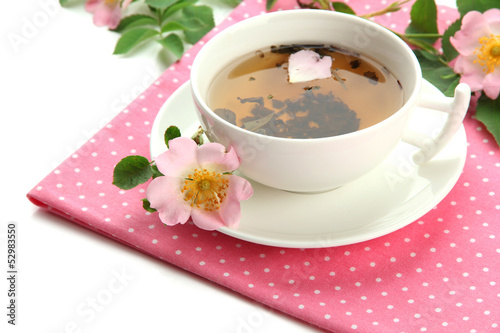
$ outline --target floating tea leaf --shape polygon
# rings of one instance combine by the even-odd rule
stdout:
[[[362,63],[358,60],[354,60],[350,62],[350,63],[352,69],[357,69],[361,64]]]
[[[234,125],[236,125],[236,116],[234,112],[228,109],[217,109],[213,112],[223,119],[228,122]]]
[[[332,76],[339,82],[344,89],[347,89],[347,87],[344,81],[344,79],[343,79],[338,75],[337,70],[333,70],[332,72]]]
[[[249,121],[244,123],[243,128],[248,130],[250,131],[254,131],[268,123],[274,116],[273,112],[272,114],[271,112],[270,114],[264,117],[253,121]]]
[[[254,103],[258,103],[260,105],[264,105],[264,101],[263,97],[255,97],[245,98],[243,99],[239,97],[236,98],[242,103],[249,103],[247,102]]]
[[[374,85],[376,85],[377,84],[379,79],[378,78],[375,72],[369,71],[368,71],[363,74],[363,75],[368,78],[370,83]]]

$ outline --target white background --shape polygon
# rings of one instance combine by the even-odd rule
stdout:
[[[91,15],[83,10],[83,1],[76,0],[69,8],[61,8],[56,0],[12,0],[5,3],[0,15],[0,148],[0,330],[10,332],[208,332],[289,332],[323,332],[317,328],[270,309],[199,277],[159,261],[36,208],[26,198],[26,193],[145,89],[167,68],[172,59],[155,45],[144,48],[125,57],[111,55],[119,35],[93,25]],[[7,325],[6,234],[8,222],[16,222],[18,230],[18,268],[17,327]],[[216,20],[220,21],[231,10],[216,0],[203,1],[216,9]],[[441,0],[437,3],[455,6],[455,0]],[[106,304],[91,303],[97,299],[106,299]]]

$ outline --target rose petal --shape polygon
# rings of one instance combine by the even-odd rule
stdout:
[[[249,181],[241,177],[233,175],[228,176],[230,181],[229,184],[227,196],[234,197],[238,200],[246,200],[250,198],[253,194],[253,189]]]
[[[198,165],[196,157],[198,146],[191,138],[179,137],[169,141],[169,149],[158,156],[155,160],[156,165],[161,173],[166,176],[179,177],[183,178],[190,172],[195,169]]]
[[[454,65],[454,71],[461,75],[460,83],[465,83],[469,85],[472,91],[478,91],[483,89],[483,83],[485,75],[482,68],[479,64],[474,64],[473,59],[469,59],[476,56],[473,55],[468,57],[462,56],[458,56]]]
[[[241,207],[240,203],[236,198],[226,198],[224,208],[221,207],[220,211],[220,215],[223,221],[224,221],[224,225],[228,227],[236,230],[238,226],[241,219]]]
[[[483,15],[484,18],[489,27],[490,33],[496,35],[500,34],[500,9],[496,8],[492,8],[484,12]]]
[[[223,145],[216,143],[206,143],[199,147],[197,154],[197,160],[199,165],[203,168],[222,173],[225,172],[231,172],[235,170],[239,167],[240,163],[237,155],[231,146],[229,150],[226,154],[226,149]]]
[[[146,191],[146,196],[151,205],[151,207],[156,209],[162,222],[167,225],[174,225],[178,223],[184,224],[189,219],[191,212],[191,207],[183,200],[180,189],[182,181],[178,178],[165,176],[161,176],[154,179],[149,185]]]
[[[486,75],[486,76],[483,82],[483,90],[484,92],[490,99],[495,100],[497,99],[500,93],[500,70],[496,69],[493,73]]]
[[[96,6],[93,13],[93,23],[97,26],[107,26],[111,18],[111,12],[107,6],[101,3]]]
[[[218,211],[211,212],[199,209],[192,209],[191,216],[192,220],[196,226],[202,229],[207,230],[216,230],[226,225],[224,223]]]
[[[477,76],[475,75],[466,75],[462,74],[462,75],[459,82],[461,83],[465,83],[470,86],[471,91],[479,91],[483,89],[483,80],[479,81]]]
[[[479,39],[485,36],[489,36],[491,32],[482,14],[476,11],[470,11],[463,18],[461,28],[454,36],[450,37],[450,42],[460,54],[467,56],[472,54],[480,46]]]
[[[117,27],[121,19],[122,14],[119,0],[115,0],[110,2],[106,2],[105,0],[90,0],[85,3],[85,9],[89,12],[93,13],[93,21],[96,26],[108,26],[111,30]]]
[[[224,202],[220,209],[220,214],[225,225],[231,228],[237,228],[241,219],[241,209],[240,200],[246,200],[250,198],[253,194],[253,189],[250,183],[245,179],[238,176],[231,175],[227,195]]]
[[[320,57],[320,55],[311,50],[301,50],[301,51],[291,54],[289,58],[288,65],[289,82],[294,83],[299,82],[303,82],[331,77],[332,58],[328,56]]]
[[[111,13],[110,18],[108,22],[108,25],[109,29],[115,29],[119,24],[120,23],[122,14],[120,6],[118,6],[114,8],[114,9]]]
[[[90,0],[85,3],[85,10],[91,13],[93,13],[96,9],[100,1],[98,0]]]

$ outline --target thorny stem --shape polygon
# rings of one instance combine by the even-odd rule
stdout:
[[[399,0],[401,1],[396,1],[391,4],[385,8],[381,10],[359,16],[366,19],[368,19],[377,16],[383,15],[388,13],[400,11],[401,6],[409,2],[411,0]],[[392,32],[402,39],[408,44],[420,47],[420,46],[414,43],[410,38],[420,38],[424,37],[433,38],[441,38],[443,35],[432,33],[425,33],[405,34],[401,34],[389,29]]]
[[[318,0],[319,3],[322,9],[329,10],[333,10],[333,6],[331,2],[328,0]]]
[[[389,30],[399,37],[405,42],[408,44],[415,45],[413,46],[421,47],[418,45],[409,38],[414,37],[437,37],[435,36],[429,36],[432,34],[402,34],[397,32],[390,29],[387,30]]]
[[[360,17],[365,18],[369,18],[386,14],[386,13],[399,11],[400,10],[402,5],[409,2],[411,0],[402,0],[400,1],[396,1],[385,8],[374,12],[362,15],[360,15]]]
[[[419,34],[405,34],[404,36],[408,38],[418,38],[422,37],[435,38],[440,38],[444,36],[438,33],[421,33]]]
[[[439,34],[428,33],[416,34],[401,34],[397,32],[390,29],[389,30],[400,38],[406,43],[415,46],[419,48],[424,49],[433,54],[438,55],[440,54],[438,50],[437,50],[431,45],[430,44],[426,45],[424,43],[417,40],[412,40],[411,38],[425,37],[436,38],[440,38],[443,36]],[[440,60],[442,63],[447,65],[447,63],[443,61],[440,56]]]
[[[394,2],[385,8],[374,12],[362,15],[359,15],[359,17],[367,19],[378,16],[386,14],[392,12],[396,12],[400,10],[401,6],[411,1],[412,0],[400,0]],[[420,38],[424,37],[433,38],[440,38],[443,36],[441,34],[433,33],[407,34],[402,34],[395,31],[388,29],[402,39],[406,43],[417,47],[422,48],[422,45],[411,40],[411,38]],[[314,0],[308,5],[303,4],[300,0],[296,0],[301,7],[314,8],[314,3],[318,3],[321,9],[330,10],[334,10],[332,5],[329,0]],[[439,57],[439,61],[447,66],[449,64],[441,57]],[[435,54],[437,55],[439,51],[435,50]]]

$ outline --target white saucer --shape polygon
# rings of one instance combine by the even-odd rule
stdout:
[[[404,143],[400,143],[390,157],[378,167],[361,178],[342,187],[328,192],[317,194],[298,194],[278,190],[253,182],[254,194],[248,201],[242,201],[242,217],[238,229],[221,228],[219,231],[230,236],[255,243],[281,247],[302,248],[314,248],[338,246],[361,242],[385,235],[397,230],[420,218],[438,204],[451,190],[460,176],[466,157],[466,137],[463,125],[447,147],[436,157],[425,165],[418,167],[409,162],[415,148]],[[184,136],[190,136],[195,133],[199,125],[188,82],[176,91],[161,108],[154,123],[151,135],[151,154],[153,158],[167,149],[164,140],[164,132],[167,127],[173,125],[178,126]],[[432,134],[432,129],[438,128],[445,118],[444,114],[423,109],[416,109],[411,122],[411,128]],[[429,83],[424,82],[424,92],[441,95],[440,91]]]

